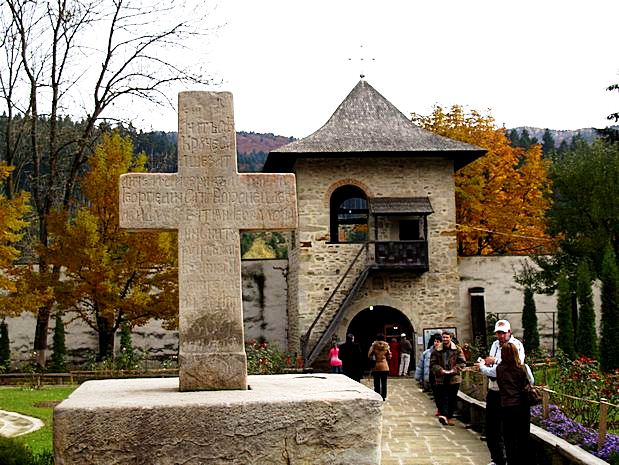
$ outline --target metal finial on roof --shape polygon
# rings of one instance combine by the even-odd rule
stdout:
[[[365,60],[366,61],[371,61],[371,62],[375,61],[375,58],[371,58],[366,56],[364,58],[364,46],[360,44],[360,53],[358,58],[356,59],[363,65]],[[362,80],[366,77],[366,73],[364,71],[363,66],[360,71],[360,77]],[[348,58],[348,61],[353,61],[353,58]]]

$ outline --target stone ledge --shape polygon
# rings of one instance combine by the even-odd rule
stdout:
[[[245,391],[178,392],[178,378],[162,378],[90,381],[83,384],[54,410],[54,444],[56,465],[81,464],[223,464],[379,464],[383,402],[378,394],[342,375],[290,375],[248,376],[250,389]]]

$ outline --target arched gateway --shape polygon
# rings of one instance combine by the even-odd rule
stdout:
[[[415,341],[415,329],[406,315],[397,309],[389,306],[375,305],[367,308],[359,312],[352,320],[348,326],[347,333],[351,333],[355,335],[355,339],[361,346],[363,354],[367,354],[368,350],[375,338],[376,334],[383,333],[389,342],[393,337],[399,341],[403,332],[409,337],[411,341]],[[411,368],[414,367],[415,354],[411,354]]]

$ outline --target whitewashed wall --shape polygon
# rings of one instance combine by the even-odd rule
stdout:
[[[458,262],[460,280],[458,313],[464,326],[457,328],[462,343],[470,339],[471,327],[469,289],[475,287],[484,287],[486,312],[496,313],[510,320],[517,338],[522,336],[521,314],[524,298],[523,288],[514,281],[513,276],[521,267],[521,262],[527,258],[519,256],[504,256],[500,257],[461,257]],[[252,260],[242,262],[243,280],[243,302],[246,340],[263,338],[285,350],[288,335],[287,292],[287,260]],[[176,355],[178,340],[177,332],[163,329],[158,321],[154,321],[145,326],[133,330],[133,345],[152,356]],[[31,354],[34,336],[35,320],[31,314],[24,314],[19,317],[7,319],[11,343],[12,357],[17,360],[26,360]],[[79,321],[69,322],[70,316],[66,320],[67,345],[76,358],[83,357],[87,351],[96,351],[97,341],[96,333]],[[549,351],[552,347],[552,333],[553,315],[556,311],[556,297],[552,295],[534,295],[543,346]],[[599,324],[599,287],[594,287],[594,297]],[[48,342],[52,343],[51,331]]]
[[[287,260],[242,261],[243,285],[243,303],[246,340],[263,338],[285,350],[287,337],[287,321],[286,308],[287,286],[286,282]],[[160,321],[151,321],[147,325],[133,329],[133,346],[143,351],[150,357],[159,357],[176,355],[178,347],[178,332],[163,329]],[[36,321],[32,314],[24,313],[20,317],[7,319],[11,344],[12,359],[19,361],[29,360],[33,346]],[[73,320],[73,315],[69,314],[65,318],[66,344],[72,360],[83,360],[89,352],[97,351],[97,334],[80,320]],[[51,347],[54,332],[50,329],[48,343]],[[117,339],[116,347],[117,351],[120,343]],[[53,319],[49,325],[53,328]]]
[[[514,275],[522,269],[522,264],[526,259],[532,266],[533,264],[528,258],[520,256],[503,256],[499,257],[465,257],[459,259],[460,285],[460,304],[461,310],[469,315],[469,326],[464,328],[464,334],[471,334],[469,288],[484,287],[486,313],[498,313],[501,318],[509,319],[516,337],[522,337],[522,322],[521,315],[524,302],[524,289],[514,281]],[[556,319],[556,295],[544,295],[536,294],[534,297],[542,346],[549,351],[552,349],[553,317],[555,324],[555,334],[558,330]],[[599,330],[600,310],[599,286],[593,288],[598,328]]]

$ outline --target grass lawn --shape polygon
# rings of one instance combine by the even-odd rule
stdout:
[[[60,401],[69,396],[77,387],[77,385],[65,385],[61,386],[44,386],[39,389],[35,389],[22,387],[4,386],[0,387],[0,410],[15,412],[41,419],[45,423],[42,428],[34,432],[19,437],[29,446],[34,453],[39,453],[45,450],[52,450],[52,414],[54,406]]]

